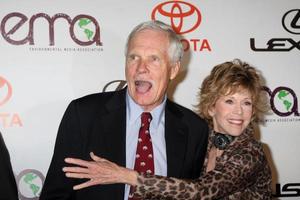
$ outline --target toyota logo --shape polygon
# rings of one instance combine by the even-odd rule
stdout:
[[[11,97],[12,93],[12,88],[10,84],[7,80],[0,76],[0,106],[1,106],[7,102]]]
[[[151,16],[152,20],[158,20],[166,22],[166,21],[170,22],[171,25],[174,31],[179,34],[183,34],[194,31],[200,24],[201,22],[201,14],[199,10],[193,5],[189,3],[181,1],[167,1],[156,6],[153,10]]]
[[[282,24],[285,30],[289,32],[289,33],[296,34],[300,34],[300,9],[294,9],[285,13],[282,19]]]

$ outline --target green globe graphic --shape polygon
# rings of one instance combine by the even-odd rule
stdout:
[[[43,183],[43,179],[42,174],[39,173],[41,172],[36,172],[32,170],[24,170],[21,175],[19,181],[19,191],[21,196],[21,200],[27,200],[31,199],[34,200],[38,199],[39,196],[42,188]]]
[[[83,31],[88,40],[92,41],[91,40],[91,39],[94,34],[94,32],[87,27],[91,22],[91,20],[85,18],[81,18],[78,23],[78,25]]]
[[[290,93],[285,90],[281,90],[279,91],[277,96],[279,100],[280,100],[283,106],[286,110],[286,111],[290,111],[291,107],[292,107],[292,103],[288,98]]]
[[[39,190],[40,192],[40,187],[34,183],[34,180],[37,179],[38,176],[32,173],[29,173],[25,175],[23,179],[24,181],[28,186],[32,192],[32,193],[36,198],[38,195]]]

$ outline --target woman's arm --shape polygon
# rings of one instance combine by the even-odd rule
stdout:
[[[64,160],[68,163],[78,165],[75,167],[64,167],[63,170],[66,174],[66,176],[71,178],[90,179],[86,182],[79,185],[74,186],[74,189],[79,189],[95,185],[101,184],[124,183],[136,186],[134,195],[137,197],[148,198],[162,198],[182,200],[201,199],[216,199],[224,197],[239,191],[243,192],[248,186],[253,184],[256,179],[259,172],[264,169],[265,159],[261,145],[257,145],[255,146],[251,145],[244,148],[234,150],[234,152],[228,158],[228,155],[223,155],[224,159],[217,162],[215,169],[204,174],[200,179],[192,180],[184,180],[180,179],[149,175],[140,175],[135,171],[121,167],[107,160],[96,156],[92,152],[91,155],[93,161],[87,161],[71,158]],[[268,199],[263,197],[260,199]]]
[[[143,198],[151,198],[158,199],[162,198],[178,200],[203,199],[217,199],[222,198],[237,192],[245,193],[246,191],[248,196],[253,197],[252,199],[271,199],[271,191],[269,187],[266,187],[266,191],[254,192],[246,190],[249,186],[254,184],[259,175],[267,165],[261,145],[252,146],[252,143],[251,145],[241,149],[237,149],[234,153],[230,155],[230,158],[225,156],[224,160],[218,162],[214,170],[206,173],[199,179],[195,180],[185,180],[158,176],[146,175],[138,175],[138,183],[134,195]]]

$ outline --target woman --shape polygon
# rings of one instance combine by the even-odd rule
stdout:
[[[76,186],[73,189],[79,189],[99,184],[124,183],[129,184],[135,188],[134,196],[144,199],[241,199],[249,200],[252,199],[271,199],[271,174],[270,169],[263,151],[262,144],[253,138],[254,133],[253,128],[260,115],[267,111],[267,107],[263,100],[261,93],[262,81],[257,71],[246,63],[244,63],[239,60],[235,60],[231,62],[226,62],[216,66],[212,70],[209,76],[203,81],[200,93],[199,113],[209,124],[211,128],[207,153],[202,174],[198,180],[183,180],[172,178],[144,174],[139,174],[132,170],[121,167],[109,161],[96,156],[91,152],[91,156],[94,161],[86,161],[70,158],[65,159],[67,163],[79,165],[81,167],[65,167],[66,176],[73,178],[87,178],[91,180]]]

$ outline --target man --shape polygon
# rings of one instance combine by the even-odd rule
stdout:
[[[66,178],[62,170],[65,165],[64,161],[65,157],[72,157],[89,160],[89,153],[93,152],[97,155],[112,161],[120,165],[133,169],[138,140],[139,128],[141,124],[140,117],[143,112],[151,112],[152,120],[150,127],[150,132],[153,148],[155,174],[183,178],[195,178],[199,177],[206,151],[208,130],[207,124],[193,112],[168,100],[166,96],[166,92],[169,82],[175,78],[180,69],[180,61],[183,54],[183,48],[179,38],[169,25],[157,21],[150,21],[138,25],[131,33],[128,38],[126,48],[126,64],[125,71],[128,88],[118,91],[90,95],[73,101],[66,110],[59,129],[52,161],[48,172],[40,199],[79,199],[128,200],[129,187],[119,184],[96,186],[78,191],[74,191],[72,187],[83,182],[74,179]]]
[[[18,198],[18,193],[14,175],[12,169],[10,161],[10,159],[8,151],[6,147],[3,139],[1,133],[0,134],[0,181],[1,185],[0,194],[0,200],[17,200]]]

